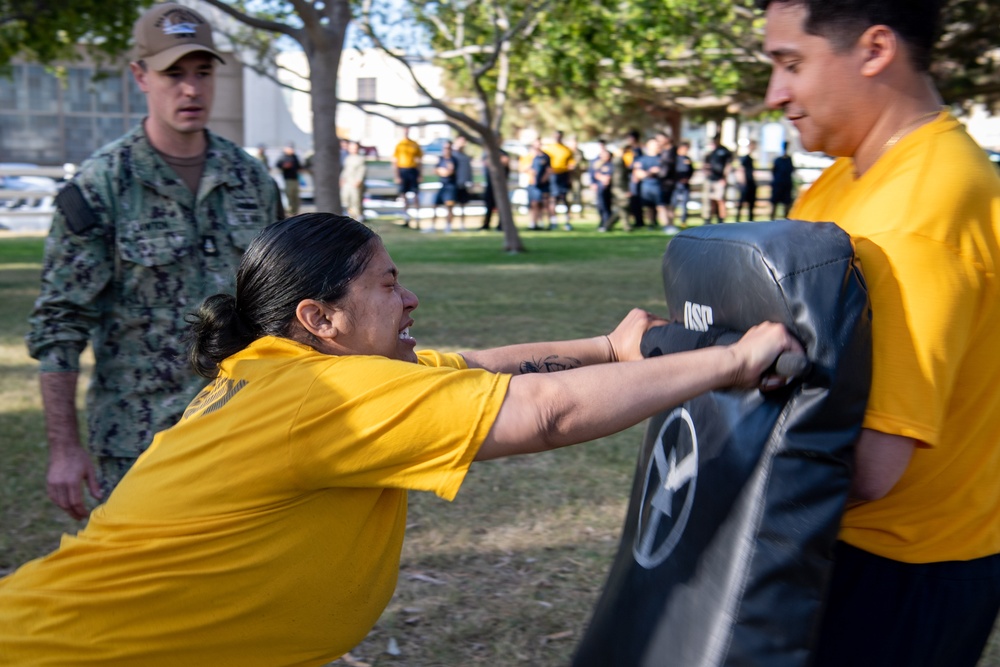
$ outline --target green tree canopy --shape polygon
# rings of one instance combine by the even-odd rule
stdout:
[[[762,112],[770,64],[762,49],[764,20],[752,0],[554,0],[540,17],[532,39],[511,49],[510,100],[520,118],[549,128],[561,118],[560,126],[595,135],[628,127],[673,124],[680,114],[715,117],[735,113],[753,117]],[[965,107],[977,101],[1000,109],[1000,40],[995,31],[1000,22],[1000,4],[992,0],[948,0],[944,7],[941,36],[936,49],[932,73],[947,103]],[[470,10],[465,27],[467,41],[487,42],[492,29],[484,12],[479,20]],[[451,74],[456,96],[468,91],[464,69],[454,62],[442,61]],[[452,2],[413,2],[432,11],[448,11]],[[446,48],[439,40],[434,46]]]
[[[931,70],[939,90],[947,103],[966,106],[974,102],[982,102],[995,111],[1000,111],[1000,25],[1000,4],[994,0],[951,0],[945,4],[941,32]]]
[[[15,56],[20,56],[46,64],[75,59],[80,55],[79,45],[84,45],[91,54],[98,57],[116,57],[127,51],[130,45],[132,28],[142,6],[150,4],[147,0],[0,0],[0,68],[7,67]]]

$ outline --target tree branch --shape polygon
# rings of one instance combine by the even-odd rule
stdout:
[[[301,88],[289,83],[280,80],[275,74],[259,65],[254,63],[248,65],[254,72],[273,82],[279,86],[286,89],[307,94],[312,94],[310,89]],[[292,70],[279,66],[278,68],[290,72],[301,78],[305,78]]]
[[[401,55],[393,50],[389,49],[373,29],[370,21],[372,0],[364,0],[362,7],[361,17],[359,20],[359,27],[373,42],[382,51],[393,59],[402,64],[420,93],[429,99],[434,100],[434,98],[419,79],[408,61]]]
[[[340,99],[339,102],[353,106],[370,115],[387,120],[398,126],[409,127],[422,127],[436,125],[446,125],[465,137],[471,143],[481,146],[481,141],[460,124],[450,119],[436,120],[428,120],[405,123],[396,118],[384,113],[367,108],[366,104],[381,104],[396,109],[419,109],[430,108],[426,106],[415,106],[395,105],[387,103],[376,103],[354,100],[348,100]]]
[[[435,14],[425,14],[426,17],[434,24],[436,28],[445,38],[449,43],[455,43],[456,39],[451,33],[446,24]]]
[[[534,30],[537,25],[537,19],[544,10],[548,8],[551,0],[543,0],[537,3],[529,3],[515,26],[509,28],[505,31],[500,32],[496,37],[493,51],[491,55],[478,69],[474,74],[476,78],[483,76],[493,68],[499,56],[499,45],[509,43],[516,35],[520,34],[525,37],[529,36]],[[494,24],[500,29],[504,23],[509,27],[509,21],[498,5],[494,4],[495,15],[497,19]]]
[[[466,114],[451,107],[432,97],[428,96],[429,101],[425,104],[409,105],[403,105],[379,101],[367,101],[338,99],[338,101],[356,106],[368,113],[377,114],[367,106],[381,106],[401,110],[436,109],[442,112],[449,118],[472,129],[476,133],[484,133],[490,130],[482,124]],[[451,124],[446,120],[440,122],[446,124]]]
[[[280,22],[263,19],[243,12],[220,0],[200,0],[216,8],[235,19],[253,28],[266,31],[275,32],[286,35],[301,43],[301,30]]]
[[[490,53],[494,50],[494,46],[478,45],[469,45],[463,47],[437,53],[436,57],[444,59],[463,58],[471,55],[485,53]]]

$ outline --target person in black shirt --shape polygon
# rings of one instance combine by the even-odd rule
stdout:
[[[706,185],[708,189],[709,211],[705,222],[710,223],[714,220],[724,222],[727,216],[726,197],[726,191],[733,155],[732,151],[721,144],[721,138],[717,134],[713,139],[713,149],[706,158],[705,169],[707,173],[707,181]]]
[[[464,207],[470,200],[470,193],[473,183],[472,158],[463,151],[468,141],[464,136],[460,135],[453,141],[452,154],[455,164],[456,202],[459,206],[458,212],[461,229],[465,230]]]
[[[755,141],[750,141],[747,151],[740,159],[740,169],[737,176],[740,184],[740,198],[737,210],[737,220],[743,220],[742,213],[745,204],[747,208],[747,220],[754,221],[754,210],[757,198],[757,186],[754,173],[755,165],[752,157],[757,145]]]
[[[793,186],[794,166],[791,158],[788,154],[788,147],[787,142],[783,146],[783,154],[775,159],[772,168],[772,183],[771,196],[772,210],[771,215],[772,219],[777,219],[777,212],[779,204],[784,206],[784,215],[787,216],[793,200]]]
[[[668,212],[671,222],[675,219],[676,208],[680,208],[682,226],[687,225],[688,211],[688,204],[690,197],[690,182],[695,170],[694,164],[688,154],[690,149],[690,142],[683,141],[678,144],[674,173],[675,183],[670,202],[668,206]]]
[[[623,226],[628,232],[632,227],[640,227],[644,224],[638,191],[638,184],[632,177],[633,162],[643,153],[640,144],[640,133],[636,130],[631,130],[625,137],[616,165],[615,191],[613,197],[616,203],[617,213],[621,218]],[[627,222],[631,220],[631,227]]]
[[[280,157],[275,166],[282,172],[288,206],[287,212],[289,216],[298,214],[301,205],[300,184],[299,180],[300,176],[301,164],[296,154],[293,146],[289,145],[284,150],[284,154]]]
[[[489,156],[488,152],[484,152],[483,161],[484,165],[485,183],[484,197],[485,211],[483,223],[481,229],[488,230],[491,228],[491,221],[493,213],[496,209],[496,194],[488,164],[489,160]],[[508,153],[501,148],[499,154],[502,172],[502,177],[505,183],[509,185],[509,176],[510,170]],[[496,230],[502,230],[502,220],[498,220]]]

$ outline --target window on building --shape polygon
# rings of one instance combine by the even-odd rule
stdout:
[[[131,114],[139,116],[140,120],[145,115],[147,108],[145,96],[140,89],[132,76],[126,75],[127,86],[126,97],[127,106]]]
[[[360,101],[376,101],[376,78],[372,77],[361,77],[357,79],[357,99]]]
[[[0,78],[0,155],[6,161],[35,163],[45,165],[60,165],[66,162],[80,163],[97,149],[120,136],[140,121],[145,111],[145,100],[126,69],[102,69],[96,77],[94,67],[67,67],[64,85],[50,72],[36,64],[13,64],[10,78]]]
[[[93,87],[98,113],[105,113],[121,114],[124,110],[124,95],[123,78],[120,72],[102,70],[95,76]]]
[[[57,113],[59,105],[59,83],[57,78],[40,65],[29,65],[26,70],[27,110],[35,112]]]
[[[92,113],[93,107],[90,70],[82,68],[68,68],[66,72],[66,85],[63,92],[64,111],[72,113]]]

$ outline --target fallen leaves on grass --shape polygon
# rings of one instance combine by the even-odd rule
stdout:
[[[447,582],[443,580],[420,572],[411,572],[406,575],[409,580],[419,581],[436,585],[443,585]]]
[[[550,634],[543,637],[538,641],[544,646],[550,642],[572,638],[574,635],[574,631],[570,630]]]

